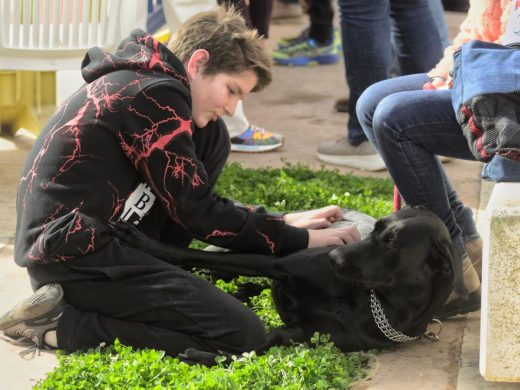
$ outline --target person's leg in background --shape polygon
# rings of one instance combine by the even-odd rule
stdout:
[[[401,92],[422,90],[422,86],[430,79],[424,74],[417,74],[387,80],[377,83],[366,89],[358,101],[357,107],[357,115],[361,125],[370,143],[379,150],[373,127],[373,120],[375,111],[379,104],[385,97]],[[449,203],[457,224],[453,225],[453,220],[447,220],[446,224],[452,227],[453,237],[457,237],[458,231],[453,226],[458,225],[462,232],[462,240],[465,244],[472,260],[476,264],[481,261],[481,243],[479,244],[480,248],[475,248],[475,241],[480,239],[474,222],[472,210],[461,203],[458,198],[456,192],[452,190],[448,180],[446,180],[445,185]],[[449,122],[449,126],[453,126],[450,113],[446,113],[446,117],[442,121]],[[469,159],[469,156],[464,154],[463,159]]]
[[[279,148],[283,145],[284,139],[282,135],[277,133],[267,131],[260,127],[251,124],[244,113],[243,102],[239,102],[237,108],[233,117],[224,116],[223,119],[228,129],[231,139],[231,151],[240,152],[268,152]],[[260,35],[267,38],[269,33],[269,23],[272,10],[273,0],[250,0],[249,7],[244,0],[219,0],[218,3],[227,7],[234,6],[242,15],[250,28],[256,29]]]
[[[439,216],[445,224],[456,247],[462,263],[464,280],[470,294],[468,299],[453,296],[439,315],[449,316],[478,309],[480,305],[480,281],[472,263],[479,259],[468,258],[469,247],[480,240],[470,209],[465,207],[452,187],[436,154],[469,160],[474,159],[451,106],[451,94],[449,90],[429,91],[422,90],[422,86],[429,80],[425,73],[399,77],[379,82],[366,89],[359,99],[357,106],[357,114],[363,129],[371,143],[376,147],[388,168],[389,172],[405,202],[412,206],[424,206]]]
[[[267,38],[269,34],[269,27],[273,4],[273,0],[250,0],[248,5],[245,0],[218,0],[217,3],[228,8],[232,5],[239,12],[246,22],[249,28],[256,29],[261,37]]]
[[[440,34],[438,24],[435,20],[432,8],[429,4],[432,0],[425,0],[421,1],[413,0],[390,0],[390,15],[393,21],[392,27],[393,27],[392,35],[394,38],[396,54],[400,67],[401,75],[406,75],[427,72],[431,70],[437,63],[442,58],[445,45],[446,34]],[[444,32],[447,32],[447,28],[444,24]]]
[[[224,116],[222,118],[228,130],[229,134],[231,138],[239,135],[244,132],[245,129],[248,129],[249,125],[249,121],[245,115],[243,108],[243,102],[244,101],[240,100],[237,105],[235,113],[232,117]]]
[[[327,64],[336,63],[340,58],[340,49],[339,36],[334,35],[333,21],[334,11],[332,5],[332,0],[310,0],[307,12],[309,16],[310,23],[309,27],[305,28],[300,34],[294,37],[282,39],[278,42],[278,47],[272,54],[274,63],[280,65],[287,65],[304,66],[312,64]]]
[[[308,11],[310,21],[309,32],[309,37],[315,40],[320,44],[330,44],[333,40],[333,23],[334,11],[332,5],[332,0],[310,0]]]
[[[388,0],[365,1],[361,0],[339,0],[341,31],[347,83],[350,89],[348,131],[348,138],[325,142],[318,146],[318,158],[322,161],[338,165],[343,162],[349,163],[353,160],[358,161],[359,167],[365,166],[369,169],[375,169],[383,164],[377,154],[368,143],[355,114],[355,105],[361,93],[366,87],[374,82],[388,78],[390,71],[393,57],[391,45],[391,34],[390,5]]]
[[[445,15],[441,0],[432,0],[428,1],[432,14],[433,18],[438,29],[440,35],[443,48],[447,47],[450,43]],[[336,102],[334,108],[339,112],[349,113],[349,100],[347,96],[342,98],[338,98]],[[391,70],[391,74],[396,76],[400,74],[400,71],[397,59],[395,59],[394,69]],[[392,39],[392,47],[395,47],[394,43],[394,39]]]
[[[257,126],[250,124],[243,110],[243,103],[241,100],[238,104],[233,117],[224,116],[222,118],[229,132],[231,143],[231,151],[238,152],[247,152],[251,153],[258,152],[266,152],[275,150],[279,148],[283,145],[284,141],[283,135],[276,133],[267,131]]]
[[[449,11],[466,13],[468,11],[469,7],[469,0],[442,0],[442,4],[443,4],[445,10]]]
[[[269,28],[270,22],[273,6],[273,0],[249,0],[249,12],[253,28],[256,28],[259,34],[265,38],[269,38]]]
[[[249,28],[253,28],[252,20],[251,19],[250,14],[249,7],[245,0],[217,0],[218,5],[228,8],[232,6],[239,12],[246,22],[246,23]]]
[[[441,0],[430,0],[428,2],[435,24],[437,27],[438,32],[440,36],[442,47],[445,48],[451,44],[449,37],[447,22],[445,17],[443,5]]]
[[[359,0],[339,0],[343,48],[347,83],[350,88],[348,130],[347,137],[324,142],[318,146],[318,159],[328,163],[370,170],[380,170],[386,167],[373,147],[369,144],[356,116],[356,104],[359,97],[366,88],[376,82],[389,78],[394,59],[394,54],[391,41],[393,36],[397,47],[395,53],[398,57],[400,65],[405,67],[400,71],[407,74],[429,71],[442,56],[443,41],[427,0],[404,0],[400,1],[382,0],[367,1]]]

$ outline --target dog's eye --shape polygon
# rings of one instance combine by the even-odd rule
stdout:
[[[397,240],[395,235],[391,234],[386,234],[388,235],[385,235],[383,240],[385,244],[386,248],[390,250],[397,249]]]

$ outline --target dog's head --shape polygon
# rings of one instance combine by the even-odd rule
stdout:
[[[334,271],[338,278],[351,283],[355,283],[371,289],[383,288],[425,286],[435,284],[436,288],[446,290],[441,292],[439,300],[446,299],[453,287],[460,295],[467,295],[467,291],[463,283],[461,265],[445,225],[436,215],[426,209],[416,208],[407,208],[378,220],[373,230],[368,237],[360,241],[336,248],[329,254]]]

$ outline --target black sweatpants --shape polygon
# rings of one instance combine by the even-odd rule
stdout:
[[[175,356],[190,347],[213,352],[221,350],[233,353],[239,353],[254,349],[265,341],[265,331],[262,323],[254,313],[233,297],[221,291],[211,284],[176,266],[137,250],[123,245],[114,239],[94,253],[67,262],[30,266],[28,270],[34,289],[51,282],[61,283],[68,305],[59,321],[57,335],[59,348],[69,351],[81,350],[98,346],[101,342],[112,343],[117,337],[123,344],[138,348],[148,347],[165,350],[168,355]],[[215,183],[229,154],[229,137],[224,123],[220,121],[194,133],[197,155],[205,165],[211,184]],[[182,242],[190,241],[185,238],[179,238]],[[169,230],[167,237],[172,237]]]

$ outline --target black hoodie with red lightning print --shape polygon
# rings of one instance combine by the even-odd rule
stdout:
[[[232,202],[213,193],[203,166],[195,154],[189,85],[183,65],[169,50],[145,32],[136,29],[112,55],[97,48],[89,50],[82,64],[82,73],[86,83],[57,109],[42,131],[24,167],[18,191],[15,260],[20,266],[71,261],[78,257],[106,252],[102,250],[114,240],[108,233],[107,222],[122,220],[132,222],[151,237],[164,240],[163,229],[168,225],[208,243],[236,250],[272,254],[289,253],[307,247],[308,231],[286,225],[280,218],[235,206]]]

